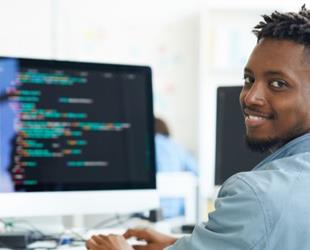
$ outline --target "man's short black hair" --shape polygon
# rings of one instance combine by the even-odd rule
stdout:
[[[270,15],[263,15],[264,20],[254,27],[253,32],[257,37],[257,42],[264,38],[272,38],[282,40],[287,40],[301,44],[305,46],[305,48],[310,49],[310,11],[306,9],[305,5],[303,5],[298,13],[294,12],[282,13],[275,11]]]

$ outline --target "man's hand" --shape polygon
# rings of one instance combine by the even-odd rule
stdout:
[[[177,238],[172,237],[158,232],[154,230],[147,228],[145,229],[129,229],[123,236],[127,239],[131,237],[135,237],[139,240],[143,240],[146,241],[146,245],[135,245],[132,247],[136,250],[161,250],[170,245],[174,244],[177,239]]]
[[[134,250],[134,248],[133,248],[129,245],[124,237],[119,235],[111,235],[113,234],[105,236],[103,235],[95,235],[90,238],[86,243],[86,246],[88,250]]]

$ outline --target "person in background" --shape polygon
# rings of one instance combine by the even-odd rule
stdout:
[[[159,118],[155,118],[155,142],[156,160],[157,172],[174,172],[187,171],[197,175],[197,165],[195,161],[191,155],[180,145],[175,142],[170,136],[170,132],[168,126],[163,120]]]
[[[244,85],[240,95],[240,101],[246,127],[246,141],[250,148],[254,150],[272,153],[251,171],[239,173],[229,178],[222,186],[215,204],[215,211],[209,214],[209,221],[196,226],[192,234],[178,239],[158,233],[149,229],[140,230],[130,229],[122,236],[93,236],[86,244],[88,249],[95,250],[128,250],[137,249],[142,250],[161,249],[166,248],[170,250],[282,250],[310,250],[310,103],[310,11],[304,5],[299,12],[280,13],[276,11],[269,15],[263,15],[264,19],[254,29],[254,33],[257,37],[257,43],[252,52],[244,69]],[[136,237],[147,242],[146,246],[130,246],[125,239],[131,237]],[[236,157],[248,157],[245,155],[236,155]]]
[[[155,134],[155,138],[156,166],[158,175],[157,176],[158,179],[157,186],[160,196],[160,202],[161,214],[163,219],[167,219],[181,217],[185,217],[186,206],[184,197],[181,196],[177,197],[161,195],[161,190],[167,187],[165,185],[161,186],[161,178],[162,172],[165,177],[165,173],[176,173],[176,175],[181,172],[191,173],[195,179],[197,176],[197,164],[193,158],[182,146],[177,143],[171,138],[169,129],[165,121],[158,117],[154,119]],[[174,178],[169,183],[173,185],[175,179],[174,176],[170,176],[170,178]],[[191,189],[190,182],[188,188]]]

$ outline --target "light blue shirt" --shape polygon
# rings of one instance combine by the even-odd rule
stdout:
[[[185,171],[189,171],[197,175],[197,165],[192,157],[184,148],[179,145],[169,137],[165,136],[161,134],[155,134],[156,158],[156,164],[158,172],[172,172]]]
[[[172,246],[167,249],[172,250],[212,250],[251,250],[310,250],[310,132],[291,141],[266,158],[251,171],[236,174],[227,180],[222,186],[215,204],[215,211],[209,214],[209,219],[207,223],[196,226],[191,236],[181,238]]]

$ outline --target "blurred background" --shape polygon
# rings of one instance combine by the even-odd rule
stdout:
[[[215,194],[214,182],[216,117],[216,91],[218,86],[242,85],[243,68],[248,56],[256,41],[251,29],[261,20],[261,14],[267,14],[274,10],[287,11],[298,11],[304,1],[286,1],[282,0],[256,1],[160,0],[31,0],[0,0],[0,55],[22,57],[127,64],[150,65],[153,71],[154,110],[156,116],[163,118],[169,126],[172,138],[186,149],[197,162],[197,173],[199,191],[198,198],[198,218],[205,219],[208,208],[208,200],[213,199]]]

